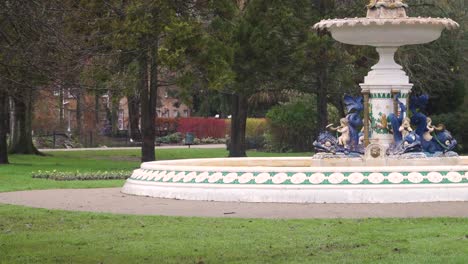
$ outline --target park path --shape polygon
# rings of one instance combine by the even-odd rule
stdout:
[[[98,148],[82,148],[60,149],[39,149],[39,151],[44,152],[66,151],[70,151],[97,150],[134,150],[141,149],[141,147],[102,147]],[[226,144],[204,144],[202,145],[191,145],[190,149],[191,148],[198,149],[207,149],[222,148],[226,148]],[[155,149],[186,149],[189,147],[185,145],[168,145],[166,146],[156,146]]]
[[[405,218],[428,217],[468,217],[468,202],[411,203],[407,204],[300,204],[266,203],[213,202],[201,201],[192,201],[152,198],[127,195],[120,192],[120,188],[101,188],[99,189],[62,189],[25,191],[0,193],[0,203],[20,205],[39,208],[55,209],[75,211],[100,212],[123,214],[148,215],[178,216],[215,217],[290,219],[321,218]]]

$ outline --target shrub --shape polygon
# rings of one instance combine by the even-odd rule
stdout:
[[[265,146],[265,134],[267,130],[267,126],[268,126],[266,118],[247,118],[246,123],[246,130],[245,141],[246,149],[263,149]],[[230,134],[231,119],[226,120],[227,131],[227,135],[231,135]],[[230,141],[225,139],[226,146],[227,144],[227,149],[229,149]]]
[[[206,137],[208,138],[203,138],[200,140],[201,144],[215,144],[217,142],[214,138],[210,137]]]
[[[267,137],[269,146],[272,150],[282,152],[291,151],[310,151],[312,148],[313,136],[317,133],[316,120],[316,111],[315,96],[304,96],[304,97],[276,106],[269,110],[267,114],[268,124],[268,130],[269,136]]]
[[[80,143],[78,138],[73,137],[69,137],[62,133],[57,133],[55,139],[56,139],[55,146],[54,145],[53,139],[53,135],[36,135],[33,139],[34,145],[39,148],[68,148],[66,147],[75,148],[79,148],[84,146]]]
[[[224,138],[226,134],[226,122],[222,119],[208,118],[194,117],[189,118],[180,118],[178,122],[178,126],[177,131],[183,134],[189,132],[194,133],[195,137],[200,138],[206,138],[210,137],[215,138]]]
[[[227,139],[225,138],[219,138],[215,139],[215,144],[226,144]]]
[[[249,118],[247,119],[246,128],[246,137],[258,137],[263,136],[267,129],[267,122],[265,118]]]
[[[267,120],[264,118],[247,118],[246,125],[246,137],[256,137],[263,136],[265,133],[267,129],[268,123],[267,125]],[[231,121],[230,119],[226,119],[226,135],[230,135],[230,131]]]
[[[156,117],[156,126],[157,134],[160,135],[166,135],[174,133],[178,131],[177,129],[178,125],[178,119],[174,118],[162,118],[158,117],[157,119]]]
[[[265,145],[265,136],[263,135],[259,136],[247,136],[245,141],[246,145],[246,149],[255,149],[259,150],[264,149]]]
[[[226,138],[216,138],[209,137],[205,138],[199,139],[199,142],[202,144],[225,144],[226,142]]]
[[[176,132],[163,137],[160,137],[156,138],[156,142],[158,143],[169,144],[175,144],[183,142],[183,138],[184,139],[182,134],[178,132]]]
[[[167,136],[168,138],[169,143],[181,143],[183,139],[183,137],[181,133],[180,132],[176,132],[176,133],[171,134]]]

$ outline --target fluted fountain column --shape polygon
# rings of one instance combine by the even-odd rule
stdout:
[[[379,54],[380,59],[365,78],[364,83],[360,84],[363,91],[369,91],[369,117],[371,121],[370,129],[372,137],[370,138],[370,142],[387,146],[392,143],[393,137],[388,128],[387,123],[387,118],[389,114],[394,112],[394,103],[392,94],[396,91],[400,92],[399,100],[406,105],[406,99],[411,90],[413,85],[409,82],[409,78],[401,66],[396,63],[394,59],[395,53],[399,47],[378,47],[376,49]]]

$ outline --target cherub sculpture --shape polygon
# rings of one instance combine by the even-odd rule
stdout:
[[[347,118],[341,118],[340,121],[340,126],[336,127],[333,127],[333,124],[328,125],[327,128],[328,129],[339,132],[341,134],[338,138],[338,144],[345,147],[346,149],[349,145],[350,139],[349,122]]]
[[[427,125],[426,126],[426,130],[423,135],[423,139],[427,141],[431,141],[433,138],[432,134],[434,131],[438,131],[439,132],[445,130],[445,126],[441,124],[437,126],[432,125],[432,119],[429,117],[427,117],[426,120]]]
[[[402,135],[402,138],[406,138],[413,130],[411,127],[411,120],[407,117],[405,117],[400,127],[399,126],[399,131]]]

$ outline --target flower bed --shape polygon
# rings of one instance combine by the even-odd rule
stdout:
[[[122,179],[126,179],[130,177],[132,172],[130,171],[106,171],[84,172],[77,171],[73,172],[65,172],[53,170],[51,171],[43,171],[39,170],[39,171],[31,173],[33,178],[47,179],[59,181],[63,181],[82,180],[80,181],[89,180],[107,180]]]

